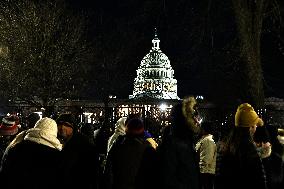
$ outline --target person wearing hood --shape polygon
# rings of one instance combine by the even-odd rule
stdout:
[[[109,138],[107,148],[107,153],[108,153],[115,142],[119,136],[124,136],[126,134],[125,129],[125,123],[127,119],[127,117],[123,117],[119,119],[115,125],[115,130],[112,136]]]
[[[158,157],[158,168],[157,166],[159,178],[158,183],[159,188],[168,189],[199,189],[199,164],[196,152],[194,146],[194,137],[199,131],[198,113],[196,108],[197,103],[194,97],[188,97],[181,102],[176,105],[172,108],[171,117],[171,125],[169,128],[171,129],[160,144],[157,149]]]
[[[2,159],[2,165],[0,171],[0,182],[2,186],[5,185],[10,187],[8,188],[40,188],[38,189],[47,188],[56,188],[58,175],[55,174],[59,172],[58,169],[59,161],[59,154],[62,149],[62,145],[57,138],[57,124],[53,119],[49,118],[42,118],[36,123],[34,127],[20,133],[16,137],[7,148],[4,155]],[[16,181],[14,180],[16,175]]]

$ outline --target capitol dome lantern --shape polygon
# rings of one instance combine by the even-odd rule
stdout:
[[[137,76],[134,81],[134,86],[133,95],[129,95],[129,99],[136,98],[143,98],[166,99],[180,99],[177,95],[177,81],[174,77],[174,71],[170,65],[170,61],[166,55],[161,51],[160,46],[160,41],[157,36],[157,32],[155,32],[155,36],[152,41],[153,45],[150,51],[142,60],[139,67],[136,71],[137,72]]]

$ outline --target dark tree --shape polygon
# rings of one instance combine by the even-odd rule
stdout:
[[[18,0],[16,1],[4,0],[0,2],[0,65],[0,76],[1,84],[0,88],[1,96],[11,100],[20,100],[34,106],[43,107],[53,106],[60,99],[75,98],[84,87],[87,63],[91,57],[91,51],[87,44],[85,37],[86,25],[84,13],[74,13],[72,9],[62,0],[41,1],[35,0]]]
[[[240,85],[241,83],[240,90],[242,90],[241,99],[248,102],[252,103],[255,107],[259,108],[263,107],[264,103],[263,76],[261,62],[261,54],[260,50],[263,19],[269,0],[260,0],[256,1],[250,0],[233,0],[233,8],[237,26],[239,45],[239,69]]]
[[[204,73],[207,77],[205,82],[212,84],[210,90],[210,94],[214,101],[216,100],[223,104],[233,103],[233,105],[241,101],[251,103],[257,108],[262,108],[264,105],[264,99],[265,95],[264,90],[265,79],[263,73],[263,59],[269,59],[269,62],[265,62],[267,66],[271,65],[271,59],[267,53],[271,47],[271,42],[268,43],[263,40],[263,35],[272,30],[277,24],[282,22],[280,14],[278,0],[261,0],[257,1],[249,0],[238,0],[226,1],[210,0],[207,4],[208,15],[204,14],[205,26],[203,31],[206,33],[203,46],[208,49],[207,59],[208,63],[204,62]],[[273,34],[281,33],[280,28]],[[269,21],[271,25],[262,26]],[[277,40],[281,43],[280,34]],[[205,6],[200,10],[206,10]],[[272,20],[277,23],[270,22]]]

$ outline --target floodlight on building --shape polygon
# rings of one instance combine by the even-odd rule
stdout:
[[[85,121],[88,123],[92,123],[92,117],[93,113],[89,112],[83,112],[83,114],[85,117]],[[81,119],[81,121],[82,121],[82,120]]]
[[[167,105],[163,103],[163,104],[160,105],[159,108],[161,111],[165,111],[166,110],[168,106]]]
[[[195,97],[197,98],[196,99],[204,100],[203,99],[205,98],[201,95],[199,95]]]
[[[117,97],[114,95],[109,95],[109,99],[115,99]]]

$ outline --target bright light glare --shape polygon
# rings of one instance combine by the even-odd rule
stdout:
[[[167,109],[167,105],[165,104],[161,104],[159,107],[159,108],[161,111],[165,111]]]
[[[196,99],[200,99],[203,100],[204,98],[204,97],[200,95],[196,97]]]
[[[38,111],[40,112],[33,112],[36,113],[40,116],[40,119],[42,119],[42,112]]]

